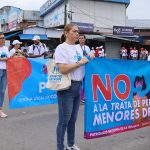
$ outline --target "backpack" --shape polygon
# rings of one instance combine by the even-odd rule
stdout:
[[[46,46],[43,42],[42,44],[42,45],[45,50]],[[32,46],[33,46],[33,52],[35,48],[35,47],[34,43]]]

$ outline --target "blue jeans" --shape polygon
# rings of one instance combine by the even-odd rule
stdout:
[[[77,119],[78,112],[80,103],[80,96],[81,82],[76,81],[71,83],[71,87],[67,90],[59,91],[57,92],[58,100],[58,120],[57,131],[57,150],[64,150],[64,140],[65,132],[67,129],[67,142],[68,146],[73,146],[75,143],[75,123]]]
[[[7,81],[6,70],[4,69],[0,69],[0,108],[2,108],[4,100],[5,91],[6,89]]]

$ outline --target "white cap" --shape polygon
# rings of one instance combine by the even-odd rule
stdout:
[[[40,37],[37,35],[35,35],[32,40],[40,40]]]
[[[23,43],[18,40],[14,40],[12,44],[12,45],[21,44]]]

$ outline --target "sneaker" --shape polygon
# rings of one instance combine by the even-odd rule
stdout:
[[[6,114],[1,111],[0,114],[0,118],[6,118],[8,116]]]
[[[72,147],[67,146],[66,149],[67,150],[80,150],[77,145],[74,144]]]

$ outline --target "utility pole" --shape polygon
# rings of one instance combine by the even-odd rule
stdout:
[[[64,27],[67,23],[67,8],[68,0],[64,0],[65,7],[64,8]]]

